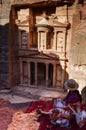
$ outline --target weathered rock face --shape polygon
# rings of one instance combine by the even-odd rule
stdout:
[[[10,61],[8,61],[9,49],[8,50],[9,46],[8,48],[9,40],[9,20],[10,6],[11,2],[10,4],[10,0],[7,1],[7,2],[4,0],[2,1],[0,1],[1,2],[0,5],[0,87],[3,88],[8,86],[8,81],[9,67],[8,63],[9,64],[8,62]]]
[[[86,18],[85,20],[86,14],[86,2],[83,6],[79,5],[77,5],[73,15],[73,29],[72,42],[70,52],[70,65],[69,69],[70,77],[72,77],[78,81],[80,86],[79,88],[80,92],[82,89],[86,84],[86,77],[85,79],[86,75],[86,41],[85,43],[86,35]]]
[[[55,14],[57,14],[58,20],[60,22],[64,22],[67,20],[69,21],[70,25],[70,27],[67,32],[66,45],[66,58],[68,59],[66,71],[68,73],[68,77],[76,79],[80,85],[80,91],[86,84],[86,72],[85,74],[86,66],[86,41],[85,43],[86,37],[86,28],[85,30],[86,24],[86,1],[84,0],[83,2],[79,0],[75,0],[75,2],[72,0],[72,4],[68,5],[68,9],[67,6],[64,4],[60,4],[60,6],[58,6],[57,5]],[[0,19],[0,29],[1,33],[0,38],[0,81],[1,85],[5,86],[6,88],[8,81],[9,68],[8,66],[9,48],[9,30],[9,17],[11,6],[11,4],[21,4],[21,6],[28,3],[36,3],[40,2],[40,6],[43,1],[47,2],[47,0],[9,0],[7,1],[3,0],[1,5],[0,6],[0,12],[1,10]],[[61,0],[50,0],[53,2],[64,2]],[[37,24],[40,20],[41,19],[37,16],[36,18],[37,22]],[[21,16],[19,17],[25,17],[21,12],[23,11],[20,11]],[[34,41],[34,45],[35,47],[35,43]],[[35,42],[35,37],[34,40]],[[4,81],[4,85],[3,83]]]

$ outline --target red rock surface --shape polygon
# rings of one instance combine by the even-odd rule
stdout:
[[[0,99],[0,130],[7,130],[8,126],[12,121],[13,114],[18,111],[25,111],[27,107],[29,104],[30,103],[24,104],[12,104],[7,101],[6,101],[2,99]]]

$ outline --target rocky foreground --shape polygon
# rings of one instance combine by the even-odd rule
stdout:
[[[29,113],[18,112],[14,114],[12,119],[12,123],[8,125],[8,129],[6,130],[38,130],[40,124],[39,123],[37,120],[37,114],[35,112]]]
[[[3,130],[8,130],[6,129],[10,130],[8,128],[9,124],[11,124],[13,118],[13,114],[14,116],[16,112],[17,114],[18,112],[23,113],[29,105],[29,103],[24,104],[26,103],[22,104],[12,104],[9,102],[2,99],[0,99],[0,129]],[[15,128],[14,130],[16,130]]]

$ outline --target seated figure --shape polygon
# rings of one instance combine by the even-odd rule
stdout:
[[[79,86],[77,82],[76,84],[76,81],[72,79],[70,79],[66,81],[65,84],[64,83],[66,89],[68,89],[68,93],[64,99],[63,100],[61,99],[54,99],[54,101],[53,108],[47,112],[45,111],[43,111],[40,109],[37,111],[38,113],[46,115],[49,115],[50,119],[50,122],[54,125],[59,125],[61,127],[69,127],[70,125],[70,120],[73,116],[76,120],[77,125],[81,128],[82,127],[83,127],[86,122],[86,112],[84,108],[83,110],[81,109],[82,103],[82,98],[78,90],[77,89]]]
[[[51,123],[53,123],[57,124],[61,127],[68,127],[69,125],[69,120],[71,116],[70,113],[70,111],[66,105],[66,104],[63,100],[59,99],[55,99],[54,102],[54,108],[57,114],[58,111],[58,113],[57,117],[54,123],[51,117]],[[52,115],[53,115],[53,114],[52,113]],[[55,118],[55,117],[54,116],[54,118]]]
[[[85,104],[85,107],[83,107],[84,109],[80,109],[82,108],[83,104],[82,103],[82,99],[86,100],[85,99],[85,96],[81,96],[82,93],[84,93],[84,91],[86,92],[85,90],[86,88],[82,90],[81,93],[81,94],[80,94],[78,89],[79,85],[75,80],[71,79],[70,79],[66,81],[64,85],[65,87],[68,91],[68,93],[64,99],[64,100],[66,104],[71,110],[74,116],[75,116],[76,122],[77,124],[80,128],[84,126],[86,122],[86,110],[85,112],[86,108],[85,108],[86,106]],[[82,94],[84,95],[86,94]]]
[[[55,125],[59,125],[61,127],[68,127],[69,126],[70,112],[68,109],[68,108],[65,103],[65,102],[60,99],[55,99],[54,102],[53,107],[54,105],[53,109],[49,110],[48,112],[44,111],[41,110],[41,109],[37,112],[44,115],[49,115],[51,124]]]

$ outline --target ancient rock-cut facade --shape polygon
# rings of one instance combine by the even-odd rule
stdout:
[[[67,33],[70,27],[70,24],[67,18],[66,9],[66,5],[62,8],[64,8],[64,15],[63,20],[60,20],[60,15],[58,18],[58,8],[57,4],[60,4],[61,2],[46,2],[29,4],[25,5],[17,5],[19,6],[13,5],[12,8],[11,13],[10,28],[12,28],[10,36],[11,38],[11,42],[10,46],[11,50],[10,58],[12,58],[10,61],[10,65],[14,68],[9,70],[11,71],[9,72],[13,73],[13,77],[10,76],[10,82],[14,82],[14,80],[16,76],[16,82],[18,77],[19,81],[19,84],[22,85],[32,86],[46,88],[63,89],[64,91],[64,83],[67,78],[68,74],[67,75],[66,68],[67,60],[66,55]],[[13,46],[17,46],[17,51],[16,57],[14,52],[16,50]],[[17,56],[18,60],[18,64],[16,63],[16,58]],[[16,70],[16,65],[18,66]],[[13,60],[12,60],[14,58],[14,63]]]

